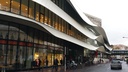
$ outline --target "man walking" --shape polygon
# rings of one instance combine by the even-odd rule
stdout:
[[[54,59],[54,67],[57,72],[58,68],[58,59],[56,59],[58,58]]]

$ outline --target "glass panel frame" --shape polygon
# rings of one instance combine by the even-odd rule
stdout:
[[[21,15],[28,17],[28,0],[23,0],[25,1],[21,0],[22,4],[21,2]]]

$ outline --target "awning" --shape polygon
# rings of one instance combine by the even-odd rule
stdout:
[[[112,48],[105,44],[104,45],[107,49],[111,51],[112,49]]]
[[[40,25],[44,27],[42,28],[44,28],[49,32],[56,37],[60,38],[65,40],[76,44],[81,46],[90,50],[95,50],[99,48],[94,46],[93,46],[81,41],[70,36],[57,30],[56,30],[53,28],[43,24]]]

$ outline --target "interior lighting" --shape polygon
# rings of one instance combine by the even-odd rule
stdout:
[[[40,55],[35,53],[34,58],[35,59],[37,59],[39,56]]]
[[[9,3],[7,2],[6,2],[7,4]]]
[[[31,15],[28,16],[31,17]]]
[[[12,1],[11,1],[12,3],[14,2]]]
[[[28,8],[24,9],[27,10],[27,9]]]

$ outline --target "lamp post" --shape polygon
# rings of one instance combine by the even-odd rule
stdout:
[[[66,47],[64,47],[64,72],[66,72]]]
[[[128,37],[122,37],[124,38],[128,38]]]
[[[127,63],[128,65],[128,57],[126,61]],[[128,38],[128,37],[122,37],[124,38]]]

